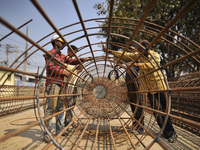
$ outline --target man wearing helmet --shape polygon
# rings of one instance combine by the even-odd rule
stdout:
[[[46,86],[47,94],[50,95],[58,95],[62,93],[63,93],[64,87],[64,77],[68,77],[72,74],[70,72],[66,70],[64,66],[63,66],[53,59],[48,63],[49,59],[49,57],[45,56],[45,60],[47,64],[46,71],[46,75],[48,78],[46,81]],[[49,54],[61,62],[64,63],[76,65],[80,63],[77,59],[73,59],[68,56],[66,56],[60,51],[65,47],[64,42],[58,35],[54,35],[51,40],[52,45],[53,49],[49,51]],[[60,97],[48,97],[47,100],[47,108],[44,116],[48,116],[53,114],[62,110],[64,105],[64,99]],[[63,128],[64,124],[63,117],[64,113],[60,113],[60,114],[56,116],[56,134],[58,134]],[[50,132],[52,131],[52,118],[46,122]],[[45,133],[44,136],[44,140],[45,142],[49,142],[51,141],[47,133]],[[86,61],[89,59],[87,58],[80,58],[81,61]],[[66,133],[62,134],[65,135],[65,134]]]

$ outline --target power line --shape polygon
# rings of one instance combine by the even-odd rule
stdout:
[[[20,44],[25,45],[24,43],[20,42],[10,38],[5,38],[10,40],[16,42]],[[0,36],[3,36],[1,33]]]

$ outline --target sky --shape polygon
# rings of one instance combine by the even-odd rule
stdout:
[[[0,0],[0,16],[15,27],[17,28],[23,24],[31,19],[33,20],[26,26],[23,27],[19,30],[25,34],[28,26],[28,35],[32,40],[36,42],[45,36],[54,31],[35,7],[30,0]],[[79,21],[79,19],[73,4],[72,0],[38,0],[38,2],[52,21],[58,29],[59,28],[66,26]],[[9,56],[9,66],[12,62],[14,60],[25,50],[26,45],[26,41],[22,38],[15,34],[13,34],[8,37],[0,42],[0,54],[1,52],[0,59],[1,61],[7,59],[6,50],[6,44],[9,44],[11,46]],[[104,16],[98,16],[97,11],[93,7],[96,3],[100,2],[104,2],[106,0],[77,0],[78,5],[83,19],[84,20],[95,18],[106,17]],[[41,67],[44,65],[44,61],[41,53],[37,53],[32,57],[28,61],[30,69],[37,66]],[[6,27],[2,24],[0,24],[0,39],[6,35],[12,31]],[[62,34],[66,34],[75,30],[82,29],[80,25],[63,30]],[[79,47],[87,44],[85,40],[79,40],[73,43],[73,44]],[[94,21],[90,23],[85,23],[86,28],[94,26],[99,26]],[[76,37],[81,35],[76,35],[70,36],[65,40],[69,41]],[[48,37],[44,42],[39,44],[41,45],[51,40],[51,37]],[[43,48],[47,49],[45,50],[50,50],[53,46],[49,45]],[[64,50],[63,53],[67,55],[67,50]],[[90,40],[94,43],[95,38]],[[28,47],[31,45],[29,42]],[[80,34],[83,35],[83,33]]]

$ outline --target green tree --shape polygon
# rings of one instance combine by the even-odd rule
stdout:
[[[175,32],[193,41],[199,45],[200,43],[199,37],[200,35],[200,1],[198,1],[193,8],[188,11],[183,17],[179,19],[176,23],[170,30],[176,31],[174,32],[169,31],[163,36],[168,42],[161,39],[151,48],[158,52],[159,52],[162,58],[161,65],[163,65],[184,55],[192,51],[189,50],[196,50],[195,46],[185,38],[176,35]],[[154,6],[145,21],[146,21],[140,29],[135,38],[135,40],[140,41],[143,39],[147,39],[150,41],[153,39],[155,34],[159,33],[160,30],[168,24],[189,1],[190,0],[174,0],[170,1],[162,0],[158,0]],[[114,4],[113,13],[112,25],[113,27],[111,32],[123,35],[130,37],[134,31],[135,26],[137,25],[138,21],[144,14],[146,8],[150,1],[151,0],[115,0]],[[177,77],[183,74],[199,71],[200,67],[199,63],[200,61],[199,55],[184,61],[173,65],[165,69],[168,78],[173,77]],[[103,3],[97,3],[94,7],[97,11],[97,15],[109,15],[109,5],[110,1],[107,0]],[[115,42],[126,44],[127,40],[126,39],[114,36],[111,36],[110,41]],[[107,33],[107,22],[103,22],[101,32]],[[120,48],[114,45],[110,45],[110,48],[116,50]],[[179,45],[182,49],[177,48],[175,45]],[[187,45],[190,49],[187,48],[183,45]],[[131,18],[128,20],[123,18]],[[175,43],[170,45],[170,42]],[[182,43],[178,42],[179,39]],[[153,24],[149,24],[149,22]]]

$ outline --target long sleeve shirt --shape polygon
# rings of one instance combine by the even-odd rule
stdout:
[[[61,81],[48,80],[50,79],[46,80],[46,84],[53,84],[51,83],[59,85],[64,86],[64,83],[61,82],[64,80],[64,68],[63,68],[59,65],[55,63],[52,61],[51,60],[46,69],[46,76],[49,77],[53,79],[59,80]],[[73,59],[68,56],[66,56],[60,52],[56,54],[55,57],[56,58],[62,62],[64,63],[71,64],[75,65],[79,63],[80,62],[76,59]],[[49,51],[49,54],[54,55],[56,53],[56,49],[53,49]],[[45,60],[47,64],[48,60],[48,59],[46,58]]]
[[[163,75],[160,70],[159,70],[145,76],[141,78],[140,85],[140,90],[144,91],[149,90],[166,90],[166,84],[165,84]],[[140,76],[142,76],[158,68],[158,66],[156,63],[160,64],[160,57],[158,53],[151,50],[150,49],[150,54],[152,54],[147,56],[149,57],[141,56],[138,60],[138,64],[140,69],[139,74],[140,72]],[[140,53],[137,52],[133,53],[125,52],[123,58],[122,56],[122,60],[127,61],[132,61],[136,59],[139,55]],[[119,58],[123,52],[121,51],[112,51],[112,53],[114,56]],[[155,62],[154,60],[151,56],[151,55],[155,58]],[[151,93],[155,93],[157,92],[153,92]]]

